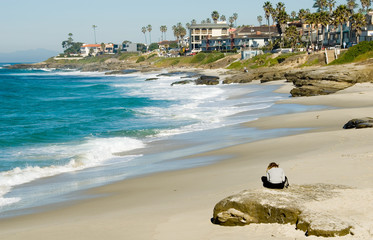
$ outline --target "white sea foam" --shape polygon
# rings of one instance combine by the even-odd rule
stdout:
[[[13,152],[24,159],[31,158],[41,160],[53,157],[55,160],[56,164],[47,167],[33,166],[28,166],[24,168],[15,168],[9,171],[3,172],[0,173],[0,207],[10,204],[18,202],[20,198],[5,198],[4,195],[10,191],[12,187],[33,181],[42,178],[57,175],[63,173],[81,170],[86,168],[98,166],[106,162],[115,157],[114,153],[122,152],[144,147],[145,145],[142,141],[130,138],[110,138],[106,139],[102,138],[98,139],[88,139],[83,143],[74,145],[70,144],[46,146],[37,148],[24,149],[22,152]],[[68,159],[67,164],[61,165],[58,164],[58,159]],[[125,161],[129,161],[136,156],[129,156],[126,158],[121,158]]]

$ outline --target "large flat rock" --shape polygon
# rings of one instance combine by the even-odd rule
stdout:
[[[326,211],[324,208],[316,206],[322,206],[323,201],[335,200],[337,204],[340,194],[347,189],[352,190],[344,186],[321,184],[317,185],[292,185],[287,189],[279,190],[267,189],[247,190],[235,195],[225,198],[215,205],[213,213],[213,223],[225,226],[241,226],[256,223],[269,223],[294,224],[296,228],[304,231],[306,235],[311,235],[328,237],[337,236],[344,236],[350,234],[351,224],[338,214],[333,213],[333,211]]]

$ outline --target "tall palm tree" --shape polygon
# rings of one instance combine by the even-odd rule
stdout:
[[[358,8],[358,3],[357,5],[356,0],[347,0],[347,4],[348,8],[352,14],[354,13],[354,9],[357,8]]]
[[[362,30],[363,27],[367,25],[365,16],[361,13],[355,13],[357,14],[353,14],[350,19],[351,24],[351,28],[354,30],[355,30],[356,39],[356,43],[359,43],[360,37]]]
[[[196,24],[196,20],[194,19],[192,19],[191,23],[192,25]]]
[[[217,23],[217,19],[218,21],[220,14],[219,16],[218,10],[217,12],[216,10],[211,13],[212,20],[213,18],[214,23]]]
[[[319,12],[323,11],[327,8],[327,4],[328,4],[327,0],[315,0],[315,2],[313,6],[313,8],[317,8],[318,13]]]
[[[317,20],[316,19],[316,13],[310,13],[306,15],[305,21],[309,26],[309,38],[311,45],[313,42],[312,35],[313,29],[315,25]]]
[[[319,24],[321,24],[322,28],[322,35],[325,36],[325,31],[327,27],[331,22],[331,18],[329,13],[324,11],[323,11],[319,13]],[[323,46],[324,39],[321,44],[321,49]],[[328,36],[328,40],[329,42],[329,38]]]
[[[259,26],[263,25],[262,24],[263,19],[262,16],[258,15],[260,16],[257,16],[257,19],[259,23]]]
[[[281,31],[280,33],[282,41],[284,40],[284,34],[286,29],[287,23],[289,20],[289,16],[284,9],[285,8],[278,8],[279,10],[276,15],[276,19],[277,23],[279,26]]]
[[[211,19],[209,18],[207,18],[206,21],[206,23],[211,23]]]
[[[146,27],[142,27],[141,30],[144,35],[145,39],[145,44],[147,44],[147,40],[146,36],[147,28]]]
[[[298,42],[299,42],[300,38],[300,34],[296,27],[296,26],[293,25],[285,29],[285,35],[287,39],[291,44],[291,45],[293,49]]]
[[[329,13],[332,14],[333,12],[333,10],[335,6],[336,0],[327,0],[327,8],[329,9]]]
[[[233,13],[233,16],[232,16],[235,22],[235,26],[237,27],[237,23],[236,22],[238,18],[238,14],[237,13]]]
[[[149,33],[149,41],[150,43],[149,44],[153,43],[151,41],[151,36],[152,26],[150,24],[147,26],[147,30]]]
[[[94,36],[95,44],[97,44],[96,37],[96,28],[99,26],[93,25],[92,26],[94,32]]]
[[[297,16],[297,13],[294,11],[292,11],[291,14],[292,20],[295,20]]]
[[[186,30],[182,25],[180,22],[178,23],[177,24],[177,25],[172,26],[172,28],[174,35],[177,39],[179,47],[180,47],[180,39],[182,39],[186,34]]]
[[[276,8],[277,12],[284,11],[285,9],[285,4],[283,2],[279,2],[276,4]]]
[[[233,27],[234,18],[231,16],[230,18],[229,16],[230,27]]]
[[[332,16],[335,24],[340,26],[340,43],[342,47],[343,39],[343,24],[347,22],[348,21],[350,16],[350,12],[346,5],[341,5],[337,7],[337,9],[333,12]]]
[[[167,26],[166,25],[162,25],[160,28],[160,30],[162,34],[162,41],[165,40],[166,40],[166,34],[165,34],[167,30]]]
[[[268,37],[269,41],[271,39],[270,24],[270,20],[269,20],[271,16],[271,13],[273,8],[271,2],[268,1],[264,3],[263,7],[265,14],[265,18],[267,19],[268,27],[268,31],[269,39]]]
[[[226,16],[225,15],[221,15],[220,18],[221,21],[226,21]]]

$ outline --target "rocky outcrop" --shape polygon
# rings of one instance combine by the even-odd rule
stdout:
[[[197,85],[218,85],[219,83],[219,77],[215,76],[213,76],[201,75],[198,79],[194,80],[183,80],[172,83],[171,86],[176,85],[184,84],[188,84],[193,83]]]
[[[201,75],[196,81],[195,79],[195,84],[198,85],[218,85],[219,83],[219,77],[215,76],[213,76]]]
[[[285,74],[286,80],[294,83],[295,87],[291,92],[291,95],[295,97],[304,96],[327,95],[349,87],[355,84],[355,83],[368,82],[372,81],[373,77],[373,68],[362,65],[348,64],[346,65],[330,66],[315,68],[309,68],[290,71]]]
[[[363,128],[372,128],[373,126],[373,118],[371,117],[367,117],[365,118],[357,119],[353,119],[347,122],[343,127],[345,129],[358,128],[356,129]]]
[[[287,189],[282,190],[264,189],[266,188],[249,191],[244,191],[240,193],[226,198],[217,203],[214,208],[212,222],[218,224],[225,226],[241,226],[253,223],[265,223],[294,224],[296,228],[304,231],[306,235],[311,235],[328,237],[335,236],[342,236],[350,234],[351,225],[342,220],[330,213],[309,207],[308,203],[325,201],[337,197],[340,191],[347,188],[342,186],[319,184],[317,185],[291,186]]]
[[[243,72],[245,73],[240,73],[228,76],[223,80],[223,84],[241,83],[248,83],[253,81],[254,80],[258,79],[258,74],[256,74],[252,72]]]

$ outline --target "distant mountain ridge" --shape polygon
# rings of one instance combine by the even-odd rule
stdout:
[[[0,62],[6,63],[21,62],[40,62],[45,60],[51,57],[58,55],[58,52],[56,51],[39,48],[37,49],[25,50],[12,52],[8,53],[0,53]]]

